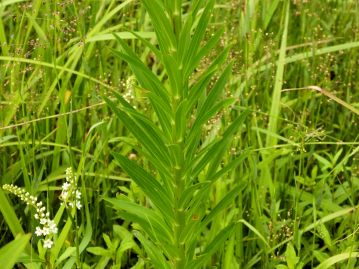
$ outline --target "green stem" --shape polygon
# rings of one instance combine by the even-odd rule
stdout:
[[[78,223],[77,219],[77,215],[76,211],[73,218],[71,211],[67,209],[68,213],[68,215],[70,219],[73,224],[75,232],[75,239],[76,257],[76,266],[77,268],[81,268],[80,254],[79,247],[79,239],[77,231],[77,227]]]

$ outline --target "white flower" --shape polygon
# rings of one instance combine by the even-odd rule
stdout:
[[[71,184],[67,182],[65,182],[62,186],[63,191],[68,191],[71,186]]]
[[[81,199],[81,192],[78,190],[76,190],[76,199],[79,200]]]
[[[60,196],[60,198],[65,205],[71,208],[72,208],[76,206],[77,210],[82,208],[81,201],[81,193],[77,188],[77,179],[75,175],[74,175],[71,167],[66,169],[65,174],[66,172],[66,181],[62,186],[62,192]]]
[[[53,243],[50,239],[46,239],[45,241],[44,239],[44,246],[43,244],[44,248],[46,248],[50,249],[52,247]]]
[[[36,229],[35,233],[37,236],[41,236],[43,233],[42,229],[40,227],[36,227]]]
[[[53,234],[57,234],[58,230],[57,226],[54,221],[50,219],[50,213],[46,212],[46,208],[41,201],[39,202],[37,201],[37,197],[31,195],[23,189],[17,186],[13,185],[6,184],[3,185],[3,189],[8,191],[19,197],[23,201],[27,204],[32,206],[36,209],[36,213],[34,214],[34,218],[39,220],[40,224],[37,228],[36,226],[35,234],[38,236],[42,236],[46,237],[48,235]],[[44,248],[52,248],[53,242],[49,239],[44,240]]]
[[[68,197],[68,192],[67,191],[63,191],[61,195],[61,199],[66,200]]]
[[[50,232],[54,234],[56,234],[58,231],[58,229],[54,221],[52,220],[48,220],[48,224]]]
[[[81,203],[79,202],[81,201],[76,201],[76,206],[79,211],[82,207]]]
[[[50,234],[50,229],[48,227],[44,227],[43,230],[43,235],[45,235],[45,236]]]

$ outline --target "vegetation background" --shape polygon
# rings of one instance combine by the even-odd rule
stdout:
[[[187,82],[191,86],[208,71],[211,63],[225,52],[229,55],[213,72],[208,88],[196,102],[200,108],[208,99],[216,81],[225,74],[227,83],[218,99],[230,98],[231,102],[218,105],[221,109],[205,122],[200,134],[201,148],[208,147],[227,134],[225,130],[235,122],[240,126],[233,135],[217,167],[203,166],[194,180],[204,184],[209,171],[215,173],[227,167],[205,193],[208,199],[187,215],[186,222],[203,224],[193,243],[196,258],[180,265],[181,247],[168,251],[156,232],[146,231],[145,224],[152,225],[154,220],[136,221],[124,212],[125,200],[138,205],[139,215],[146,215],[146,208],[161,207],[151,189],[144,188],[122,156],[126,156],[139,166],[155,175],[156,159],[150,159],[145,145],[116,109],[120,104],[128,115],[135,115],[125,104],[130,105],[159,127],[157,111],[153,110],[153,100],[140,82],[133,57],[137,56],[166,88],[173,77],[166,68],[166,54],[155,54],[151,44],[164,53],[164,42],[158,39],[159,28],[150,14],[155,2],[171,11],[171,1],[159,0],[147,1],[125,0],[82,1],[2,0],[0,4],[0,184],[16,184],[45,202],[60,229],[53,249],[46,251],[33,233],[37,224],[31,209],[0,188],[0,246],[0,263],[6,268],[150,268],[193,268],[359,268],[358,253],[359,143],[358,139],[359,93],[359,2],[355,0],[336,1],[294,0],[217,0],[209,11],[208,24],[198,49],[218,37],[218,41],[202,59]],[[84,210],[67,212],[58,199],[67,167],[73,167],[78,176]],[[181,4],[183,21],[191,14],[194,3],[199,3],[198,18],[202,16],[212,1],[185,1],[172,1]],[[158,18],[166,18],[165,12],[158,8]],[[197,192],[193,192],[193,200],[198,201]]]

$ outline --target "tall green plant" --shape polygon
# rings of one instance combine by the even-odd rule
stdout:
[[[150,206],[146,207],[136,203],[124,195],[108,200],[120,213],[121,218],[137,223],[134,233],[143,246],[155,268],[199,268],[211,258],[233,232],[236,224],[230,223],[222,229],[218,231],[212,240],[208,240],[203,248],[197,250],[199,240],[206,241],[202,236],[212,225],[213,220],[231,204],[239,192],[239,187],[235,187],[207,213],[204,207],[208,201],[211,188],[216,181],[224,177],[228,171],[236,167],[244,158],[237,158],[223,166],[222,161],[235,133],[242,124],[247,114],[243,113],[229,124],[221,136],[208,143],[203,143],[203,126],[223,109],[233,104],[234,99],[224,97],[224,89],[231,73],[231,65],[226,62],[228,47],[200,74],[194,72],[200,63],[218,43],[221,37],[221,29],[205,41],[205,33],[210,20],[215,0],[201,1],[192,1],[184,17],[181,0],[141,0],[149,15],[157,37],[158,47],[137,36],[152,52],[163,66],[166,76],[163,80],[148,68],[124,41],[117,37],[121,50],[114,52],[129,64],[141,88],[148,93],[148,98],[157,118],[151,119],[138,109],[134,108],[119,93],[114,93],[118,102],[105,97],[106,102],[120,120],[132,133],[141,145],[140,152],[149,162],[155,173],[145,169],[135,162],[114,151],[113,156],[121,167],[142,190],[150,201]],[[195,74],[196,79],[190,79]],[[224,65],[224,70],[219,72]]]

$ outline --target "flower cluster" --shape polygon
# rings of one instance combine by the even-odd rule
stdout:
[[[34,214],[35,219],[39,220],[40,226],[37,226],[35,233],[38,236],[45,236],[44,245],[45,248],[52,248],[53,242],[47,237],[51,235],[55,234],[59,231],[55,222],[49,218],[49,212],[46,212],[46,208],[40,200],[38,203],[37,197],[31,195],[22,188],[12,184],[6,184],[2,186],[4,190],[8,191],[18,197],[28,205],[34,207],[36,211],[35,216]]]
[[[72,208],[76,206],[76,208],[80,210],[82,208],[81,199],[81,193],[77,188],[77,179],[75,175],[74,175],[71,167],[66,169],[66,181],[62,186],[62,192],[60,196],[60,198],[64,203],[67,207],[67,205]]]

